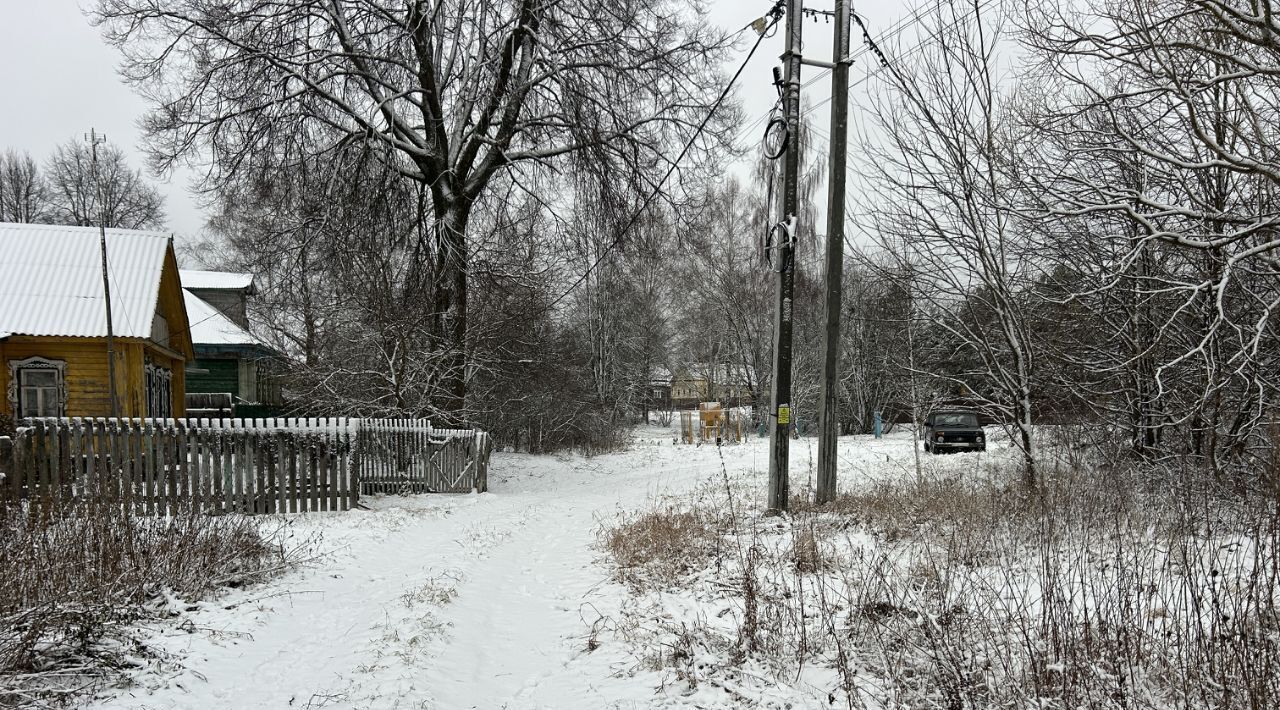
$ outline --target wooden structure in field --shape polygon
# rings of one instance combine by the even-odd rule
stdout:
[[[718,443],[740,443],[744,438],[746,426],[745,417],[722,408],[718,402],[701,402],[697,411],[681,411],[681,440],[688,444],[707,441]]]
[[[169,515],[188,508],[207,513],[283,513],[347,510],[366,494],[486,491],[490,443],[484,431],[435,429],[420,420],[303,419],[222,420],[122,419],[38,419],[19,429],[13,442],[0,441],[0,501],[45,500],[67,497],[119,502],[140,514]]]

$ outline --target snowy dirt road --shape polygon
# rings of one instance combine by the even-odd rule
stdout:
[[[623,648],[587,652],[587,638],[603,597],[616,594],[593,546],[600,517],[643,505],[648,497],[688,488],[719,472],[720,459],[713,447],[673,446],[668,432],[656,429],[639,432],[630,452],[593,458],[495,454],[490,493],[481,495],[366,498],[372,510],[294,516],[286,522],[295,541],[310,540],[324,555],[313,564],[271,583],[191,607],[174,601],[175,624],[148,630],[148,643],[169,657],[138,675],[139,686],[98,701],[98,708],[572,708],[647,707],[654,689],[627,677]],[[764,460],[764,441],[725,450],[738,470]]]
[[[479,495],[366,498],[371,510],[292,516],[285,521],[294,540],[309,540],[324,556],[308,566],[270,583],[191,606],[173,602],[174,623],[148,629],[148,644],[162,651],[165,661],[148,660],[136,677],[137,686],[97,700],[100,709],[328,708],[579,709],[675,707],[655,692],[655,675],[641,671],[623,643],[603,633],[588,647],[593,625],[606,626],[624,591],[610,581],[594,544],[600,521],[645,505],[650,498],[687,491],[721,474],[721,457],[714,447],[673,446],[670,431],[652,428],[637,431],[630,451],[593,458],[494,454],[490,493]],[[767,440],[722,449],[730,476],[746,476],[766,466]],[[803,485],[813,445],[800,441],[793,448],[793,485]],[[891,445],[895,458],[909,456],[909,440],[856,445],[859,455],[888,458],[873,450]]]

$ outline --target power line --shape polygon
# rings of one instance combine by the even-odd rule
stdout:
[[[908,27],[917,23],[924,19],[924,9],[921,5],[906,16],[900,18],[886,29],[882,36],[881,41],[887,40],[900,34]],[[745,127],[733,142],[735,146],[740,146],[772,113],[774,109],[770,109]],[[802,85],[801,89],[806,88],[824,78],[832,73],[832,69],[828,68],[820,71]],[[860,59],[872,50],[865,44],[859,50],[850,55],[849,62],[854,62]],[[828,98],[802,112],[802,117],[812,111],[830,102]],[[865,78],[850,85],[856,86],[864,82]]]
[[[855,21],[862,27],[865,46],[862,51],[851,56],[851,61],[869,52],[875,53],[881,60],[880,66],[851,84],[850,88],[866,83],[881,69],[888,68],[901,80],[901,75],[895,67],[891,65],[889,58],[880,48],[858,16],[854,14]],[[921,41],[894,57],[895,64],[901,60],[924,49],[930,40],[935,39],[948,30],[955,28],[968,19],[971,14],[976,17],[996,0],[982,0],[974,8],[972,13],[966,12],[929,34]],[[881,38],[881,42],[898,34],[908,26],[915,24],[925,19],[924,8],[919,6],[908,17],[900,19],[896,25]],[[811,125],[807,130],[824,145],[829,143],[830,137],[819,126]],[[828,98],[811,106],[802,113],[802,117],[831,102],[832,98]],[[831,70],[826,70],[817,76],[826,75]],[[770,114],[766,114],[756,121],[761,121]]]
[[[615,237],[572,285],[546,305],[543,310],[549,310],[565,299],[585,281],[613,250],[620,246],[625,235],[636,223],[659,193],[703,131],[732,89],[770,30],[776,26],[780,18],[777,12],[781,5],[780,1],[775,3],[768,16],[772,18],[763,31],[759,32],[756,40],[747,55],[696,130],[664,175]],[[901,18],[880,38],[882,42],[900,34],[909,27],[925,20],[924,7],[917,7],[909,16]],[[896,57],[897,61],[923,49],[927,40],[936,37],[938,33],[959,24],[968,13],[967,13]],[[749,135],[752,130],[772,114],[772,109],[747,126],[733,143],[736,147]],[[873,51],[881,57],[885,56],[878,48],[872,49],[874,42],[870,42],[849,58],[851,62]],[[851,84],[850,89],[868,81],[879,70],[874,70]],[[996,0],[983,0],[973,9],[976,14]],[[807,108],[804,115],[831,102],[829,98]],[[825,69],[812,78],[806,85],[818,80],[830,73],[831,69]],[[748,24],[734,34],[740,34],[750,28],[753,24]],[[868,34],[864,29],[864,39],[870,39]]]
[[[956,27],[967,18],[970,13],[966,12],[947,25],[938,28],[936,32],[930,34],[923,40],[894,58],[896,62],[925,48],[929,40],[937,38],[942,32]],[[851,84],[851,88],[855,87],[867,82],[881,69],[888,68],[892,73],[897,73],[888,60],[886,56],[873,42],[871,45],[877,55],[881,57],[883,63],[878,67]],[[974,15],[981,13],[986,7],[992,4],[996,0],[982,0],[973,10]],[[806,110],[802,116],[829,103],[833,99],[827,98]],[[918,10],[912,24],[925,18]],[[870,37],[864,33],[864,37]]]
[[[719,95],[693,134],[673,161],[664,176],[654,185],[654,189],[649,193],[615,237],[572,285],[561,294],[547,304],[545,308],[549,310],[569,295],[581,285],[614,249],[621,245],[624,236],[638,221],[661,191],[666,182],[676,171],[680,163],[704,131],[707,125],[727,97],[770,30],[776,25],[781,17],[781,0],[771,8],[767,16],[771,19],[768,25],[761,31],[743,61]]]

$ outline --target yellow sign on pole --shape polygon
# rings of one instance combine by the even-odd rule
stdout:
[[[777,415],[778,423],[784,425],[789,424],[791,411],[789,405],[782,405],[779,406]]]

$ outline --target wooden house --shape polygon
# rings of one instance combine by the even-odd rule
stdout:
[[[111,417],[106,304],[99,229],[90,227],[0,223],[0,392],[0,414],[15,419],[39,416]],[[194,356],[178,268],[170,235],[110,228],[106,233],[118,415],[167,417],[184,415],[185,366]]]
[[[755,392],[754,379],[746,368],[734,365],[696,362],[677,367],[671,378],[671,396],[672,406],[677,409],[695,409],[703,402],[717,402],[726,407],[750,406],[754,404]]]
[[[247,306],[248,298],[257,292],[252,274],[210,271],[182,270],[181,274],[196,360],[185,376],[189,408],[195,410],[207,409],[213,402],[225,402],[230,411],[219,413],[238,416],[276,416],[282,407],[282,392],[274,372],[280,360],[280,354],[251,332]],[[192,412],[193,416],[213,416],[212,412]]]

